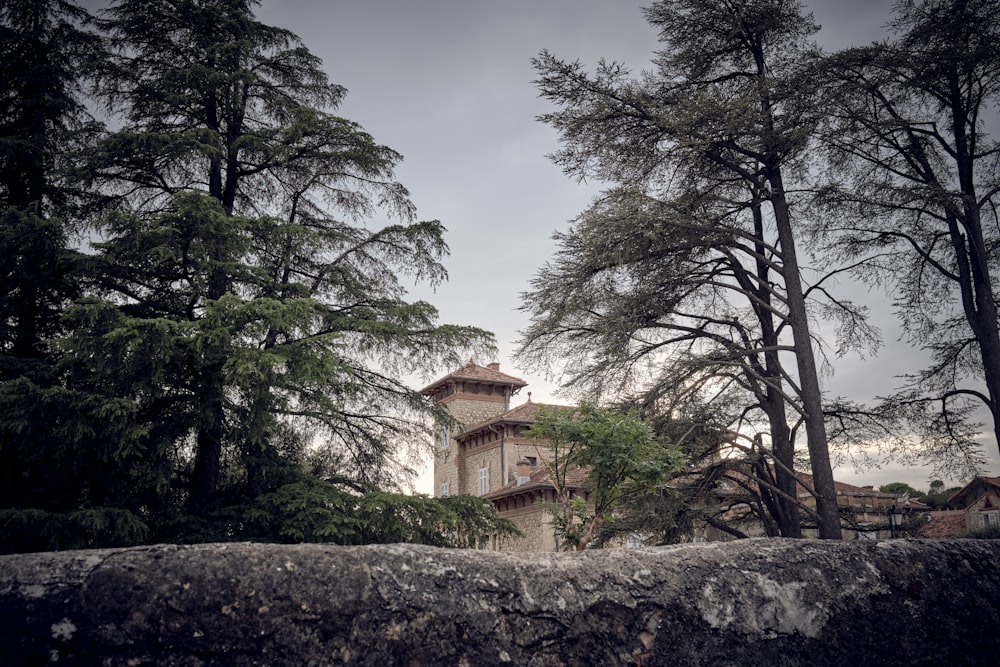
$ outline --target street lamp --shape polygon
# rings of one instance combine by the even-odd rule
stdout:
[[[892,539],[898,537],[899,529],[903,522],[903,518],[904,514],[901,508],[894,506],[889,508],[887,513],[888,515],[890,530],[890,535]]]

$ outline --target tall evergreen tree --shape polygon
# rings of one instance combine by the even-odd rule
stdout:
[[[8,0],[0,4],[0,295],[0,506],[57,507],[78,502],[80,488],[69,480],[81,461],[63,448],[59,438],[65,413],[60,408],[59,352],[52,343],[62,330],[61,314],[68,302],[79,295],[79,255],[71,249],[70,239],[77,222],[72,213],[77,194],[69,175],[73,155],[78,155],[92,140],[97,128],[84,107],[83,88],[102,54],[101,39],[93,33],[89,15],[73,3],[62,0]]]
[[[719,2],[704,0],[672,0],[653,3],[645,14],[662,37],[655,70],[635,81],[618,63],[603,63],[594,77],[545,53],[537,60],[542,94],[565,108],[542,117],[562,133],[563,147],[554,158],[569,174],[595,177],[617,185],[611,213],[603,212],[611,231],[601,247],[608,249],[609,275],[648,270],[652,276],[630,275],[622,287],[650,297],[620,331],[625,367],[635,367],[627,351],[648,341],[634,332],[652,329],[649,348],[654,352],[708,342],[717,348],[700,361],[718,368],[738,366],[755,383],[758,403],[775,423],[773,446],[784,467],[777,489],[784,494],[776,506],[784,515],[792,511],[795,483],[791,475],[793,430],[781,426],[783,401],[801,416],[813,473],[820,537],[837,539],[841,535],[804,281],[798,262],[793,200],[786,187],[803,163],[816,114],[797,77],[816,27],[795,1]],[[529,346],[563,331],[544,318],[555,311],[538,288],[525,306],[540,316],[525,340]],[[728,291],[750,301],[754,316],[749,325],[726,313],[721,293]],[[636,242],[653,252],[634,267],[627,266],[627,253]],[[619,235],[614,221],[628,220],[642,224],[632,235]],[[697,296],[708,309],[689,309]],[[583,299],[580,315],[595,315]],[[559,275],[548,271],[535,287]],[[598,276],[598,291],[604,290],[606,277]],[[701,199],[709,202],[707,219]],[[654,293],[668,285],[670,294]],[[659,232],[668,236],[661,241],[653,237]]]
[[[22,359],[44,357],[47,338],[56,331],[59,308],[76,292],[68,274],[70,261],[65,215],[71,199],[69,184],[65,177],[68,156],[90,137],[90,120],[82,101],[82,87],[101,52],[100,39],[88,29],[89,15],[75,4],[62,0],[10,0],[0,5],[0,134],[0,215],[4,215],[0,236],[0,289],[5,297],[0,302],[0,355]]]
[[[417,219],[406,189],[392,179],[399,155],[333,112],[346,91],[328,82],[318,60],[290,32],[258,23],[251,3],[238,0],[117,1],[94,23],[105,41],[85,31],[89,16],[68,2],[12,2],[2,4],[4,24],[0,125],[5,288],[0,387],[0,551],[129,544],[147,540],[300,539],[348,542],[411,539],[442,544],[481,543],[489,534],[514,531],[484,504],[386,495],[407,471],[403,449],[425,439],[425,418],[436,408],[401,379],[493,348],[492,335],[471,327],[440,325],[430,303],[406,301],[406,282],[445,280],[443,225]],[[88,122],[78,95],[93,64],[97,66],[96,98],[118,129],[101,135]],[[73,222],[88,225],[93,248],[84,255],[68,252],[67,228],[54,217],[85,194]],[[64,165],[83,183],[79,192],[68,191]],[[379,212],[394,223],[370,228],[365,222]],[[389,505],[397,520],[376,516]],[[75,146],[96,139],[86,152]]]
[[[180,405],[191,459],[186,486],[189,510],[201,514],[220,501],[222,491],[244,494],[271,490],[282,481],[280,461],[293,461],[311,438],[323,438],[337,453],[345,476],[363,483],[386,484],[393,472],[395,443],[419,437],[415,417],[430,406],[397,378],[403,373],[457,360],[467,347],[490,343],[490,336],[477,329],[435,325],[436,312],[427,302],[406,303],[403,276],[435,283],[445,278],[443,228],[437,221],[417,221],[406,189],[391,179],[399,154],[378,144],[356,124],[332,114],[345,91],[329,82],[317,59],[288,31],[258,23],[247,0],[123,0],[110,7],[101,24],[117,49],[100,87],[109,109],[121,112],[121,127],[104,142],[92,165],[95,182],[119,201],[118,212],[107,219],[106,239],[100,246],[97,287],[115,308],[115,325],[100,345],[117,355],[117,337],[130,336],[140,347],[150,326],[166,338],[156,364],[156,391],[129,395],[138,403],[167,400]],[[399,217],[400,223],[372,230],[362,220],[378,208]],[[86,308],[100,312],[108,303],[93,303]]]
[[[974,433],[958,424],[976,403],[990,410],[994,436],[1000,444],[1000,323],[997,308],[997,194],[1000,190],[1000,145],[991,133],[993,109],[1000,98],[1000,4],[993,0],[909,0],[896,3],[892,38],[866,47],[850,49],[828,57],[816,74],[824,81],[829,119],[825,136],[834,170],[822,195],[831,213],[823,227],[824,243],[831,255],[850,258],[862,280],[889,288],[908,339],[931,353],[931,366],[911,376],[908,386],[889,403],[889,407],[928,406],[927,412],[937,411],[936,427],[950,442],[950,455],[976,456]]]

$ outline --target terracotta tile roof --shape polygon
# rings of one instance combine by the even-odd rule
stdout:
[[[872,487],[860,487],[834,480],[834,484],[835,492],[839,495],[859,496],[889,499],[898,497],[894,494],[884,493]],[[814,488],[812,475],[804,472],[795,472],[797,479],[810,488]],[[810,494],[800,487],[799,496],[808,495]]]
[[[922,538],[939,539],[952,539],[966,532],[965,513],[959,509],[952,511],[936,511],[927,513],[928,521],[918,531],[917,535]]]
[[[963,496],[969,495],[977,486],[981,484],[987,487],[992,487],[1000,492],[1000,477],[975,477],[961,489],[951,496],[948,501],[949,505],[953,503],[967,506],[968,502],[962,502]],[[979,497],[977,495],[973,500]]]
[[[490,364],[496,368],[481,366],[470,360],[467,364],[460,369],[446,375],[422,389],[420,393],[425,393],[451,379],[477,380],[510,385],[516,387],[522,387],[527,386],[527,382],[517,377],[499,371],[499,364]]]
[[[897,498],[894,494],[884,493],[873,488],[856,486],[834,480],[834,487],[837,495],[845,496],[873,498],[888,500]],[[806,498],[812,495],[803,485],[813,490],[814,486],[812,474],[796,471],[795,475],[800,484],[798,488],[798,498]],[[735,478],[743,481],[751,488],[756,489],[756,483],[747,475],[738,469],[731,469],[726,472],[726,476],[731,479]],[[693,474],[692,479],[698,480],[697,474]],[[719,493],[725,493],[725,489],[721,489]],[[737,494],[743,491],[738,489]]]
[[[573,409],[569,406],[564,406],[531,402],[530,397],[525,403],[470,426],[465,430],[459,438],[466,436],[498,423],[533,423],[540,408]]]
[[[528,480],[519,486],[515,480],[483,496],[490,499],[514,495],[542,488],[555,489],[554,485],[551,480],[551,474],[547,466],[542,465],[530,475]],[[587,480],[587,470],[577,467],[568,471],[566,475],[566,486],[571,489],[578,489],[584,486]]]

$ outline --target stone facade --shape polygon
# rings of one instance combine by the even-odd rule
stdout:
[[[949,503],[962,508],[964,515],[964,527],[967,532],[1000,527],[1000,477],[976,477],[949,499]]]
[[[458,439],[470,428],[510,409],[511,397],[527,384],[523,380],[500,372],[498,363],[482,367],[470,361],[467,365],[421,390],[447,409],[454,422],[440,425],[434,465],[434,492],[436,496],[467,493],[480,496],[479,480],[480,470],[485,468],[488,480],[492,477],[499,486],[502,464],[500,452],[491,447],[469,452]],[[495,482],[487,481],[487,490]]]
[[[523,533],[524,537],[505,538],[501,541],[496,542],[492,545],[494,549],[504,551],[531,552],[552,552],[558,550],[558,543],[555,529],[552,522],[552,515],[546,510],[555,499],[547,500],[543,498],[532,498],[532,504],[519,507],[507,508],[502,505],[497,506],[500,516],[509,520]]]
[[[443,406],[456,421],[448,427],[442,424],[434,464],[435,496],[463,493],[487,497],[494,503],[500,516],[511,520],[526,536],[522,538],[506,539],[493,545],[497,550],[542,552],[556,550],[558,545],[549,510],[555,501],[554,489],[544,473],[544,453],[526,433],[538,410],[547,406],[527,400],[517,407],[510,408],[510,398],[526,385],[523,380],[500,372],[498,363],[480,366],[471,363],[428,386],[422,391]],[[519,461],[525,469],[518,473]]]

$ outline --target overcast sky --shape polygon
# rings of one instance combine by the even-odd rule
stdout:
[[[359,122],[376,140],[404,154],[396,176],[409,189],[421,219],[439,219],[447,228],[449,282],[435,292],[414,292],[439,307],[442,322],[477,326],[494,332],[499,344],[501,369],[526,379],[535,401],[562,402],[547,379],[523,373],[513,355],[519,331],[528,325],[527,316],[518,310],[521,292],[556,248],[549,237],[583,210],[600,187],[573,182],[545,158],[558,147],[556,133],[535,119],[552,108],[537,95],[530,59],[544,48],[566,60],[580,60],[592,70],[599,58],[624,62],[636,71],[648,66],[656,44],[656,32],[645,22],[640,10],[649,0],[264,0],[257,13],[261,21],[293,30],[322,61],[331,79],[350,91],[338,114]],[[914,352],[896,341],[891,312],[872,296],[875,320],[886,329],[887,346],[876,360],[843,359],[837,362],[834,376],[825,380],[832,393],[863,400],[893,388],[892,377],[902,371]],[[827,49],[867,43],[881,35],[891,4],[888,0],[816,0],[806,3],[822,28],[817,38]],[[928,471],[889,468],[858,476],[851,469],[837,469],[836,478],[851,483],[880,484],[898,479],[926,489]],[[454,369],[431,369],[435,377]]]
[[[600,190],[600,184],[574,183],[545,157],[557,148],[557,134],[535,118],[553,108],[537,96],[530,59],[545,48],[565,60],[579,60],[591,69],[600,58],[625,62],[636,72],[648,66],[657,44],[655,31],[645,22],[640,10],[649,0],[339,0],[265,0],[258,13],[263,21],[292,29],[323,62],[331,79],[350,91],[339,113],[362,124],[376,139],[405,155],[396,176],[409,188],[421,219],[439,219],[447,228],[449,282],[434,292],[414,291],[439,307],[442,322],[473,325],[495,332],[499,344],[501,369],[526,379],[535,401],[566,402],[547,379],[523,372],[513,354],[519,331],[528,325],[527,315],[517,309],[530,279],[556,249],[550,234],[566,227]],[[867,297],[874,321],[883,328],[886,344],[876,359],[835,359],[833,376],[823,379],[830,393],[864,401],[894,388],[896,374],[913,370],[914,351],[898,341],[892,313],[878,294]],[[806,4],[822,28],[817,39],[828,49],[865,44],[881,36],[892,5],[888,0],[815,0]],[[836,479],[851,483],[876,485],[899,480],[926,489],[929,471],[894,466],[858,474],[850,467],[835,470]],[[436,377],[453,369],[432,369]],[[987,451],[995,457],[996,445],[988,444]],[[991,472],[1000,472],[1000,464],[992,463]]]

